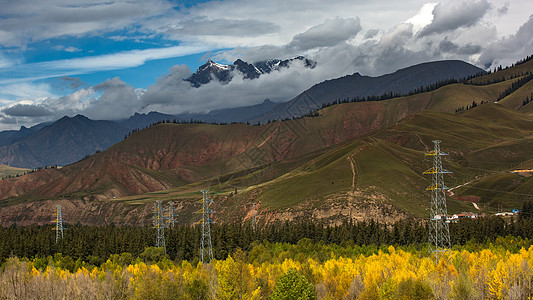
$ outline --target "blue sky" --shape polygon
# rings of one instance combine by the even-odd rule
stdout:
[[[483,68],[509,64],[533,53],[533,3],[529,1],[484,0],[474,1],[361,1],[356,0],[260,1],[256,0],[186,1],[147,0],[140,2],[107,0],[103,1],[74,0],[16,1],[0,1],[0,130],[13,129],[80,113],[95,119],[121,119],[137,112],[161,111],[165,113],[204,112],[212,109],[257,104],[268,98],[277,101],[286,101],[318,82],[356,72],[368,75],[379,75],[421,62],[445,59],[461,59]],[[225,86],[214,82],[200,88],[192,88],[181,81],[209,58],[222,63],[230,63],[239,58],[252,62],[272,58],[289,58],[302,55],[317,61],[317,68],[309,70],[297,65],[253,81],[237,78]]]

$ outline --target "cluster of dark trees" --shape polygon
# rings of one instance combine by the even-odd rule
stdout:
[[[3,177],[0,177],[0,181],[2,179],[11,178],[15,178],[32,173],[36,172],[43,169],[56,169],[59,167],[56,165],[52,165],[50,166],[46,166],[32,169],[27,171],[12,175],[8,175]]]
[[[126,139],[134,133],[143,129],[151,128],[152,127],[161,124],[200,124],[219,125],[240,124],[258,126],[263,125],[259,122],[255,123],[256,124],[252,124],[249,122],[233,122],[229,123],[225,122],[207,122],[200,120],[193,119],[187,120],[181,120],[175,119],[171,121],[172,120],[166,119],[168,120],[161,120],[153,123],[146,127],[141,129],[141,128],[134,129],[127,134],[125,135],[124,139]],[[272,122],[273,121],[269,121],[268,123]]]
[[[510,67],[514,67],[525,63],[533,59],[533,55],[529,55],[531,56],[526,56],[526,58],[521,59],[514,63],[510,66],[505,66],[507,67],[503,68],[502,65],[498,65],[500,66],[494,68],[494,73],[498,72],[496,71],[501,71]],[[490,69],[489,71],[489,75],[491,73]]]
[[[527,62],[531,60],[533,60],[533,55],[529,55],[531,56],[526,56],[526,58],[519,60],[513,64],[512,63],[512,67],[520,65]]]
[[[288,243],[295,244],[304,238],[316,243],[344,245],[348,243],[354,245],[422,245],[428,241],[426,222],[416,220],[403,220],[393,224],[385,224],[372,221],[346,222],[337,226],[325,226],[319,222],[310,221],[295,223],[282,222],[266,225],[255,230],[248,224],[212,224],[211,230],[214,258],[223,259],[239,248],[249,252],[257,242],[268,243]],[[109,225],[105,226],[84,226],[78,225],[66,225],[63,238],[56,243],[56,236],[52,225],[23,227],[14,225],[6,228],[0,228],[0,261],[12,256],[32,258],[52,256],[58,253],[96,265],[103,263],[110,255],[128,252],[134,257],[139,257],[147,247],[155,246],[155,229],[147,226],[142,227]],[[470,241],[482,243],[493,241],[500,236],[510,235],[527,239],[533,239],[533,202],[527,202],[522,208],[520,216],[515,219],[507,220],[494,216],[475,219],[463,219],[459,222],[450,224],[452,244],[464,244]],[[198,260],[201,226],[177,226],[166,230],[166,249],[170,259],[177,260]]]
[[[522,106],[525,106],[526,105],[533,100],[533,93],[531,93],[531,96],[527,96],[525,100],[523,101]]]
[[[533,79],[533,74],[529,72],[526,72],[526,73],[523,77],[512,83],[512,85],[500,94],[497,100],[498,101],[513,93],[515,91]]]
[[[482,100],[479,104],[475,101],[472,102],[472,105],[462,106],[456,109],[455,108],[455,113],[463,111],[466,111],[473,108],[477,107],[478,105],[482,105],[489,102]]]
[[[444,86],[452,84],[466,81],[468,79],[461,79],[459,80],[451,78],[453,79],[448,79],[442,80],[426,86],[422,86],[413,90],[403,94],[401,93],[386,92],[381,95],[359,96],[354,97],[334,100],[334,101],[322,104],[322,108],[324,108],[338,104],[345,103],[363,102],[372,101],[381,101],[400,97],[404,97],[432,91]],[[480,73],[467,78],[470,79],[479,76],[485,75],[485,73]]]

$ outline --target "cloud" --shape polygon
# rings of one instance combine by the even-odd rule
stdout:
[[[280,26],[270,22],[260,21],[251,19],[239,20],[221,18],[213,19],[209,19],[205,17],[198,17],[178,24],[169,26],[170,28],[166,32],[167,34],[186,35],[196,36],[199,35],[226,36],[256,36],[278,32],[280,30]]]
[[[23,100],[0,109],[0,124],[14,124],[11,119],[14,117],[18,118],[17,125],[32,125],[39,122],[50,121],[56,120],[65,115],[72,116],[78,114],[82,114],[90,118],[95,119],[115,120],[129,117],[134,113],[142,109],[137,92],[131,87],[117,77],[106,81],[91,87],[83,88],[72,93],[61,97],[49,97],[37,100]]]
[[[431,34],[448,32],[463,27],[470,27],[476,24],[488,11],[491,7],[491,4],[485,0],[481,0],[480,2],[464,2],[457,6],[444,5],[440,3],[435,6],[433,10],[433,21],[422,29],[419,34],[420,36],[431,35]]]
[[[69,70],[77,72],[86,72],[98,70],[109,70],[126,68],[138,66],[143,64],[147,61],[182,56],[199,53],[209,50],[209,46],[182,45],[178,46],[162,48],[155,48],[143,50],[137,50],[125,51],[114,54],[95,56],[40,63],[36,63],[43,67],[54,70]]]
[[[510,2],[506,2],[501,8],[497,9],[498,16],[499,15],[504,15],[508,13],[509,9]]]
[[[532,45],[533,22],[530,18],[518,31],[501,30],[501,23],[510,24],[523,19],[524,11],[531,11],[529,2],[505,3],[501,0],[469,2],[451,1],[421,4],[418,0],[395,2],[377,0],[362,4],[358,1],[344,0],[326,2],[313,0],[298,3],[297,10],[293,1],[244,1],[230,0],[205,2],[186,7],[173,5],[164,1],[150,0],[139,9],[138,4],[111,1],[70,3],[66,0],[51,0],[48,6],[39,4],[32,6],[22,0],[0,12],[0,44],[19,45],[52,37],[78,37],[90,35],[113,39],[117,43],[127,39],[146,46],[149,39],[175,46],[126,51],[96,56],[18,65],[0,55],[0,82],[3,86],[0,98],[8,105],[21,104],[14,110],[33,112],[36,116],[21,116],[18,123],[51,119],[56,115],[44,115],[45,109],[61,115],[83,114],[98,119],[115,119],[127,117],[135,112],[159,111],[168,113],[195,112],[227,107],[257,104],[266,98],[285,102],[318,82],[358,72],[364,75],[380,75],[421,62],[445,59],[461,59],[480,65],[508,64],[531,53]],[[187,66],[177,65],[145,90],[135,90],[117,77],[90,88],[69,76],[138,66],[152,60],[209,52],[210,58],[221,62],[241,59],[251,62],[272,58],[284,59],[303,55],[318,62],[317,68],[311,70],[298,66],[264,75],[255,80],[243,79],[238,73],[228,85],[212,82],[197,89],[182,80],[192,73]],[[51,94],[49,86],[37,84],[16,86],[22,81],[66,75],[62,85],[75,92],[61,97]],[[80,16],[77,9],[83,6],[89,7],[88,16]],[[2,123],[13,122],[13,116],[3,113]],[[68,47],[56,46],[65,52]],[[51,11],[50,17],[41,16]],[[30,102],[18,102],[29,98]]]
[[[0,54],[0,69],[3,68],[7,68],[13,65],[13,62],[6,58]]]
[[[2,96],[11,98],[13,102],[14,101],[25,99],[37,99],[49,97],[54,95],[51,91],[50,85],[46,83],[31,83],[21,82],[23,83],[18,83],[3,85],[0,91],[0,97]]]
[[[531,38],[533,35],[533,15],[531,15],[527,21],[519,28],[515,34],[493,42],[483,51],[479,59],[479,63],[486,67],[494,67],[500,65],[506,65],[519,59],[531,54],[533,47],[533,39]]]
[[[303,51],[316,48],[334,46],[342,42],[344,42],[352,38],[361,31],[362,27],[361,27],[359,18],[349,18],[347,19],[340,18],[328,19],[323,23],[315,26],[302,33],[295,35],[288,46],[296,48]]]
[[[200,53],[207,51],[212,48],[208,45],[182,45],[178,46],[140,50],[124,51],[112,54],[50,61],[26,64],[19,66],[15,65],[0,70],[0,78],[5,78],[0,80],[0,84],[12,83],[19,81],[24,81],[66,76],[91,73],[91,72],[121,69],[139,66],[148,61],[173,57],[177,57]],[[17,74],[23,74],[27,76],[16,77]],[[28,78],[28,74],[34,75]]]
[[[239,72],[235,72],[233,80],[227,84],[223,84],[213,81],[198,88],[193,88],[189,83],[181,80],[190,73],[187,66],[174,66],[169,75],[162,76],[156,83],[148,88],[141,98],[143,112],[156,111],[175,114],[186,112],[207,112],[214,109],[251,105],[261,103],[267,98],[277,102],[289,100],[322,78],[321,72],[314,72],[318,66],[314,69],[306,68],[301,61],[294,61],[289,68],[284,68],[268,74],[263,74],[257,79],[252,80],[243,78]]]
[[[211,55],[212,59],[224,61],[234,61],[239,58],[251,62],[255,62],[272,58],[283,59],[291,58],[308,52],[321,51],[325,48],[331,48],[343,43],[347,43],[357,35],[362,29],[359,18],[336,18],[325,20],[323,23],[316,25],[303,32],[295,34],[289,43],[280,46],[270,45],[264,45],[257,47],[252,47],[242,48],[238,47],[228,51],[220,51]]]
[[[480,52],[482,48],[480,45],[469,44],[462,46],[457,45],[459,44],[454,43],[446,38],[439,43],[438,51],[442,53],[449,53],[462,54],[469,55],[473,54],[480,53]]]
[[[140,103],[135,90],[117,77],[115,77],[93,87],[95,91],[104,93],[99,98],[91,101],[88,104],[83,110],[83,114],[92,119],[97,119],[114,120],[130,116],[139,110],[140,106]]]
[[[365,33],[364,38],[365,39],[370,39],[375,37],[379,32],[379,30],[377,29],[370,29]]]
[[[161,0],[149,0],[140,2],[112,1],[91,1],[87,0],[75,1],[52,0],[45,1],[20,0],[3,4],[0,21],[0,45],[22,47],[31,42],[69,35],[78,36],[98,32],[109,32],[126,27],[130,25],[155,16],[161,15],[172,9],[172,3]]]
[[[3,109],[2,112],[6,115],[14,117],[39,117],[48,116],[54,114],[50,110],[44,107],[39,105],[21,104],[17,104],[10,107]]]
[[[82,51],[82,50],[72,46],[66,47],[62,45],[57,45],[53,47],[51,47],[55,50],[68,52],[72,53],[74,52],[78,52]]]
[[[52,82],[52,83],[55,88],[63,90],[77,90],[81,87],[86,85],[80,78],[64,76],[57,78]]]

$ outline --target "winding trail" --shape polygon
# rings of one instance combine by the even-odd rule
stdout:
[[[353,176],[352,177],[352,193],[355,192],[356,184],[358,173],[358,169],[356,161],[354,157],[355,155],[365,148],[366,145],[362,145],[364,146],[361,146],[357,149],[350,155],[346,158],[349,160],[351,167]]]
[[[420,135],[415,133],[415,135],[418,139],[420,143],[424,146],[426,152],[429,152],[430,150],[430,149],[427,144],[425,144],[421,137],[420,136]]]

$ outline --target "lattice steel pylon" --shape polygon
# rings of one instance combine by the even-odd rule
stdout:
[[[170,228],[174,228],[176,221],[176,217],[174,203],[172,201],[168,203],[167,214],[167,219],[168,227]]]
[[[61,239],[64,237],[63,231],[64,229],[63,225],[62,210],[62,206],[60,205],[56,205],[56,213],[53,214],[57,217],[56,218],[53,222],[54,222],[56,223],[56,227],[53,229],[56,230],[56,243]]]
[[[214,222],[210,219],[210,214],[215,212],[209,208],[209,204],[213,202],[212,200],[208,198],[208,190],[201,190],[202,194],[202,198],[199,203],[202,203],[202,209],[196,212],[202,214],[202,219],[196,223],[203,225],[201,231],[200,250],[200,258],[203,263],[210,263],[213,258],[212,243],[211,241],[210,224]]]
[[[161,200],[156,200],[156,202],[154,205],[154,209],[153,224],[156,231],[156,247],[163,247],[166,254],[165,231],[164,231],[167,226],[166,223],[167,216]]]
[[[434,140],[434,150],[425,154],[428,156],[433,156],[433,167],[422,174],[432,174],[432,185],[426,189],[432,192],[431,196],[430,215],[429,226],[428,247],[429,255],[433,254],[436,264],[440,259],[444,253],[450,251],[451,246],[449,228],[447,221],[447,215],[446,192],[449,188],[445,186],[443,174],[452,173],[442,167],[442,159],[441,157],[448,154],[440,150],[440,140]]]

